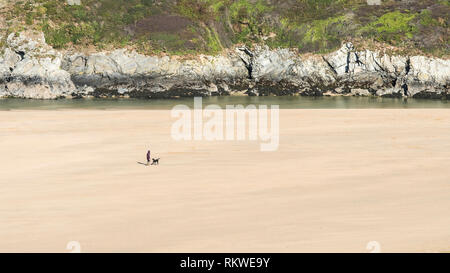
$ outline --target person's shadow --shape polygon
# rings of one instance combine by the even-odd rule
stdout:
[[[143,165],[148,166],[148,164],[141,162],[136,162],[139,164]]]

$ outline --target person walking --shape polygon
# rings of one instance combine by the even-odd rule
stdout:
[[[151,153],[149,149],[146,156],[147,161],[147,165],[149,165],[151,160]]]

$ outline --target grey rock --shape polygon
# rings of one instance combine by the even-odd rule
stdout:
[[[223,92],[230,89],[229,85],[239,84],[247,78],[247,70],[244,65],[236,55],[200,56],[193,60],[182,60],[178,58],[166,56],[162,57],[141,55],[135,52],[129,52],[125,50],[116,50],[109,53],[99,53],[86,56],[77,54],[66,57],[63,67],[72,75],[73,82],[78,86],[91,86],[95,91],[92,95],[104,95],[108,93],[121,95],[129,93],[137,97],[165,97],[189,95],[210,95]]]
[[[384,90],[396,87],[398,78],[402,77],[406,74],[405,69],[408,59],[404,57],[384,55],[380,56],[380,53],[367,50],[363,51],[356,51],[351,43],[346,43],[341,49],[326,56],[324,58],[336,74],[338,85],[352,88],[374,90]]]
[[[385,97],[403,97],[404,93],[402,89],[401,88],[397,88],[393,87],[391,88],[386,88],[380,89],[376,91],[376,96]]]
[[[423,56],[415,56],[410,58],[409,63],[408,72],[404,80],[407,96],[424,98],[431,97],[429,98],[440,97],[448,93],[448,88],[450,84],[450,60],[445,60],[425,57]]]
[[[9,35],[7,39],[7,46],[0,58],[0,97],[15,97],[49,99],[64,97],[73,98],[89,96],[118,96],[150,98],[186,96],[202,96],[234,94],[261,95],[273,94],[278,95],[298,94],[307,96],[336,95],[375,96],[400,97],[405,96],[435,98],[447,96],[450,78],[450,61],[436,58],[392,56],[369,50],[357,51],[351,43],[345,43],[338,51],[322,56],[314,55],[310,56],[300,55],[297,51],[288,49],[270,49],[266,47],[257,47],[253,50],[244,47],[215,56],[199,55],[189,59],[165,56],[148,56],[123,49],[113,51],[90,54],[74,53],[61,53],[48,46],[42,33],[23,32]]]
[[[81,0],[67,0],[67,4],[70,5],[81,5]]]
[[[371,94],[368,89],[362,89],[354,88],[356,89],[351,89],[351,94],[355,96],[370,96]]]
[[[317,57],[304,58],[296,52],[288,49],[269,50],[266,46],[265,48],[258,48],[253,52],[246,52],[251,57],[246,65],[249,71],[252,80],[255,84],[250,90],[252,94],[266,95],[272,93],[279,95],[283,95],[295,93],[304,93],[317,92],[311,90],[317,90],[328,86],[332,86],[335,82],[335,76],[324,59]]]
[[[66,96],[76,91],[75,87],[70,78],[70,74],[66,71],[61,69],[61,54],[55,51],[45,43],[44,37],[42,33],[23,32],[18,35],[14,33],[10,34],[7,39],[7,47],[0,61],[0,83],[2,90],[0,93],[0,97],[15,97],[26,98],[49,99],[54,99],[62,96]]]

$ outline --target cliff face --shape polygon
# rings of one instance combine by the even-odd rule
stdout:
[[[368,50],[362,51],[355,49],[351,43],[344,44],[338,51],[325,55],[302,55],[292,50],[286,49],[270,50],[266,47],[260,47],[253,50],[241,48],[215,56],[200,55],[189,59],[170,57],[148,56],[124,50],[97,53],[89,55],[78,53],[62,53],[47,45],[42,33],[24,33],[8,35],[6,48],[0,58],[0,97],[10,97],[52,99],[63,97],[74,98],[89,96],[104,97],[108,96],[150,98],[189,96],[226,95],[238,92],[250,95],[283,95],[298,94],[308,96],[338,95],[381,96],[395,97],[450,98],[449,88],[450,82],[450,60],[418,56],[391,56]]]
[[[450,79],[450,61],[437,58],[429,58],[421,56],[391,56],[368,50],[362,51],[356,50],[351,43],[346,43],[337,51],[321,57],[317,56],[307,58],[298,55],[288,50],[258,50],[252,59],[253,75],[256,84],[254,94],[267,93],[284,94],[299,93],[303,95],[329,95],[338,94],[386,96],[391,97],[445,97],[448,91]]]
[[[27,33],[16,34],[12,33],[7,37],[7,46],[2,57],[0,55],[0,97],[15,97],[26,98],[49,99],[68,96],[70,94],[78,91],[70,78],[70,74],[61,68],[63,58],[62,54],[54,50],[45,43],[45,39],[42,33],[37,34]]]

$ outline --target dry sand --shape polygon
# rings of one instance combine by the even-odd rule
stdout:
[[[63,111],[22,111],[0,112],[0,252],[68,252],[65,247],[69,241],[79,241],[83,252],[367,252],[367,242],[378,241],[382,252],[450,251],[450,111],[445,109],[431,110],[401,110],[371,109],[367,110],[280,110],[280,146],[277,152],[259,152],[259,142],[174,142],[170,136],[171,117],[169,111],[97,111],[85,110]],[[161,158],[161,166],[147,167],[136,163],[144,160],[147,146]]]

